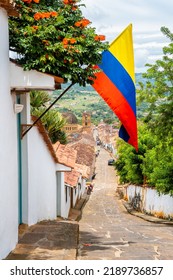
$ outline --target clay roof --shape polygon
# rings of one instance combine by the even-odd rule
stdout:
[[[71,147],[75,149],[77,152],[77,156],[76,163],[88,166],[91,166],[93,163],[95,156],[95,150],[94,146],[89,145],[81,142],[79,140],[79,142],[72,144],[71,143]]]
[[[79,164],[85,165],[90,167],[91,166],[92,166],[95,159],[95,141],[93,137],[90,133],[84,132],[80,134],[80,140],[77,140],[79,141],[69,143],[68,146],[76,150],[77,152],[77,156],[76,163]]]
[[[80,173],[75,170],[70,171],[72,172],[64,172],[64,178],[65,184],[69,185],[71,187],[76,187],[77,185],[80,174]]]
[[[90,176],[90,167],[85,165],[77,164],[76,162],[75,166],[75,170],[79,172],[82,176],[83,178],[88,179]]]
[[[59,163],[66,165],[72,168],[74,168],[76,160],[77,155],[77,151],[70,147],[69,146],[60,144],[59,140],[58,142],[57,142],[53,145],[55,153]]]

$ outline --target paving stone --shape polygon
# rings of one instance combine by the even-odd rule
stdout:
[[[7,256],[6,260],[64,260],[68,259],[74,260],[76,259],[76,255],[78,244],[79,226],[78,222],[66,221],[54,220],[56,221],[44,221],[28,228],[26,233],[22,237],[19,241],[15,249]]]

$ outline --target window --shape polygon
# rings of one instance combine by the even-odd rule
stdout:
[[[81,183],[78,183],[78,186],[81,191]]]
[[[68,199],[67,194],[67,186],[65,186],[65,194],[66,204],[67,202],[67,197]]]

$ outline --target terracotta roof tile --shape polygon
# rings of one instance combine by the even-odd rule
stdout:
[[[88,166],[90,166],[92,165],[94,160],[95,160],[95,147],[90,145],[79,142],[73,144],[71,144],[71,147],[77,151],[77,156],[76,163]]]
[[[76,160],[77,155],[77,151],[70,147],[69,146],[60,144],[60,142],[56,142],[53,146],[54,146],[54,148],[56,155],[57,158],[59,163],[66,165],[72,168],[74,168]]]
[[[64,178],[65,184],[66,184],[72,187],[76,187],[77,185],[78,179],[79,181],[80,173],[75,170],[70,171],[72,172],[64,172]]]
[[[85,165],[79,164],[76,163],[75,166],[75,170],[79,172],[82,176],[83,178],[88,179],[90,176],[90,167]]]

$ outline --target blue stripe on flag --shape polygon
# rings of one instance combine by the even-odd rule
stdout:
[[[102,61],[100,65],[99,66],[109,78],[115,85],[126,99],[131,107],[135,115],[136,115],[136,106],[135,91],[135,87],[133,81],[130,76],[118,60],[114,57],[110,51],[104,51],[102,55]]]

